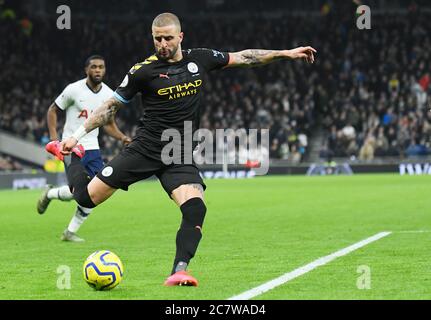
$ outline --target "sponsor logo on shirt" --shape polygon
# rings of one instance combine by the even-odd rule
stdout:
[[[197,94],[197,88],[201,86],[202,85],[202,81],[203,80],[199,79],[192,82],[185,83],[177,85],[159,89],[157,92],[159,96],[165,96],[169,95],[169,100],[174,99],[180,98],[186,96]]]
[[[86,120],[88,117],[88,111],[86,109],[82,109],[84,110],[81,110],[78,116],[78,118],[84,117]]]
[[[161,73],[159,75],[160,78],[164,78],[169,79],[168,73],[165,74]]]

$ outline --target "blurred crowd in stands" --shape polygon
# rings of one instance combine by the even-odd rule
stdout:
[[[336,53],[337,59],[324,62],[327,72],[325,77],[321,79],[325,84],[317,86],[319,103],[322,107],[322,122],[327,134],[326,144],[321,151],[321,157],[352,157],[370,161],[375,157],[389,156],[402,157],[427,155],[430,151],[431,123],[431,89],[430,85],[431,37],[430,13],[421,15],[412,10],[408,15],[380,16],[374,19],[372,30],[364,31],[347,32],[341,28],[335,29],[336,37],[329,37],[324,45],[326,53]]]
[[[405,14],[387,14],[374,17],[371,30],[360,30],[356,28],[354,11],[341,13],[328,7],[321,15],[265,17],[258,15],[247,18],[181,18],[184,35],[183,48],[205,47],[226,51],[237,51],[249,48],[283,49],[310,44],[318,51],[315,64],[311,65],[301,62],[277,62],[263,67],[234,69],[213,72],[205,82],[201,126],[214,131],[221,128],[243,128],[270,129],[269,150],[262,150],[272,158],[283,159],[296,163],[303,161],[309,150],[309,138],[322,127],[325,142],[320,151],[321,158],[354,157],[366,160],[379,156],[403,156],[428,154],[430,149],[431,115],[430,75],[431,27],[429,13],[421,13],[417,8]],[[114,91],[130,67],[154,53],[150,30],[152,16],[135,21],[122,21],[98,20],[81,17],[74,18],[71,30],[57,30],[55,14],[51,19],[32,19],[30,31],[27,24],[18,23],[19,17],[0,16],[0,58],[3,68],[0,78],[0,128],[42,145],[49,141],[46,119],[46,110],[68,83],[84,78],[83,64],[87,57],[96,53],[106,57],[107,71],[106,82]],[[126,134],[133,136],[144,109],[137,97],[131,105],[118,112],[117,123]],[[109,159],[118,152],[121,144],[102,134],[100,139],[103,152]]]
[[[23,167],[20,163],[20,162],[7,155],[0,153],[0,171],[18,171],[23,169]]]

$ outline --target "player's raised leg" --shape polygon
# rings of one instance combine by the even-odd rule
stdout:
[[[73,195],[70,190],[69,186],[65,185],[60,187],[55,187],[51,185],[47,185],[44,189],[37,203],[37,210],[39,214],[44,214],[50,203],[51,201],[52,200],[57,199],[61,201],[69,201],[73,199]]]
[[[80,238],[76,233],[93,209],[78,205],[74,214],[67,228],[63,232],[61,236],[61,240],[65,241],[82,242],[85,240]],[[65,186],[54,188],[51,186],[47,186],[40,198],[37,205],[37,209],[40,214],[43,214],[46,210],[51,200],[56,199],[63,201],[69,201],[73,199],[73,195],[70,186]],[[85,152],[82,146],[75,149],[74,154],[77,159],[84,164],[86,163],[88,167],[87,170],[92,176],[96,175],[92,171],[92,166],[88,163],[89,161],[84,159],[90,158],[90,163],[92,159],[88,155],[92,152]],[[59,141],[52,141],[47,145],[46,150],[58,157],[58,155],[69,163],[71,161],[70,156],[65,159],[64,156],[58,153]],[[98,170],[104,166],[100,156],[100,160],[96,157],[94,164],[95,168]],[[101,153],[95,152],[99,155]]]
[[[91,179],[77,156],[73,154],[71,154],[72,159],[70,164],[67,169],[67,175],[75,199],[78,203],[80,205],[87,208],[93,208],[107,199],[117,190],[108,185],[96,176],[92,179]]]
[[[186,269],[190,261],[194,256],[197,250],[200,241],[202,237],[202,228],[206,212],[206,207],[204,201],[204,195],[203,185],[196,183],[191,184],[184,184],[172,191],[171,197],[179,207],[182,213],[182,221],[176,236],[176,253],[172,270],[171,275],[165,282],[165,286],[174,286],[179,285],[194,286],[198,286],[198,281],[193,277],[187,273]]]
[[[73,195],[70,190],[69,186],[64,186],[55,188],[51,185],[47,185],[44,189],[37,203],[37,210],[39,214],[44,214],[52,199],[58,199],[62,201],[69,201],[73,199]],[[46,150],[61,160],[64,160],[64,155],[60,153],[59,145],[60,145],[59,141],[52,141],[46,145]],[[80,145],[73,149],[73,153],[80,159],[84,156],[85,152],[83,147]]]
[[[104,201],[112,195],[117,189],[111,187],[102,181],[95,175],[91,180],[81,162],[72,154],[73,159],[67,170],[68,174],[68,179],[71,185],[75,199],[79,204],[75,215],[70,222],[68,227],[62,235],[62,240],[79,242],[83,240],[75,234],[91,212],[93,208]]]
[[[69,183],[69,186],[72,191],[74,198],[80,206],[87,208],[93,208],[104,201],[112,195],[117,189],[111,187],[95,176],[92,180],[81,161],[83,154],[78,152],[74,147],[70,155],[63,155],[62,159],[65,164],[66,172]],[[59,145],[58,143],[54,149],[47,150],[54,155],[61,154]],[[78,150],[83,150],[82,147]]]
[[[81,242],[85,240],[81,238],[76,234],[82,225],[87,219],[93,210],[94,209],[78,205],[74,214],[72,217],[68,226],[64,231],[60,239],[64,241]],[[104,166],[100,151],[98,150],[92,150],[86,151],[84,157],[80,160],[83,166],[88,174],[90,178],[94,177]],[[72,196],[73,199],[73,193]]]

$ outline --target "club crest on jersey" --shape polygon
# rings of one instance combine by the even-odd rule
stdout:
[[[189,62],[187,66],[188,70],[192,73],[194,73],[198,72],[198,66],[195,64],[197,63],[191,62],[190,63]]]

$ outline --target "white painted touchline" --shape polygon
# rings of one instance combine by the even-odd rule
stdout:
[[[349,254],[349,253],[367,245],[384,237],[385,237],[392,233],[389,231],[381,232],[366,239],[360,241],[352,245],[326,256],[320,258],[306,265],[296,269],[279,277],[254,288],[232,297],[227,300],[249,300],[270,290],[317,268],[330,262],[339,257]]]

